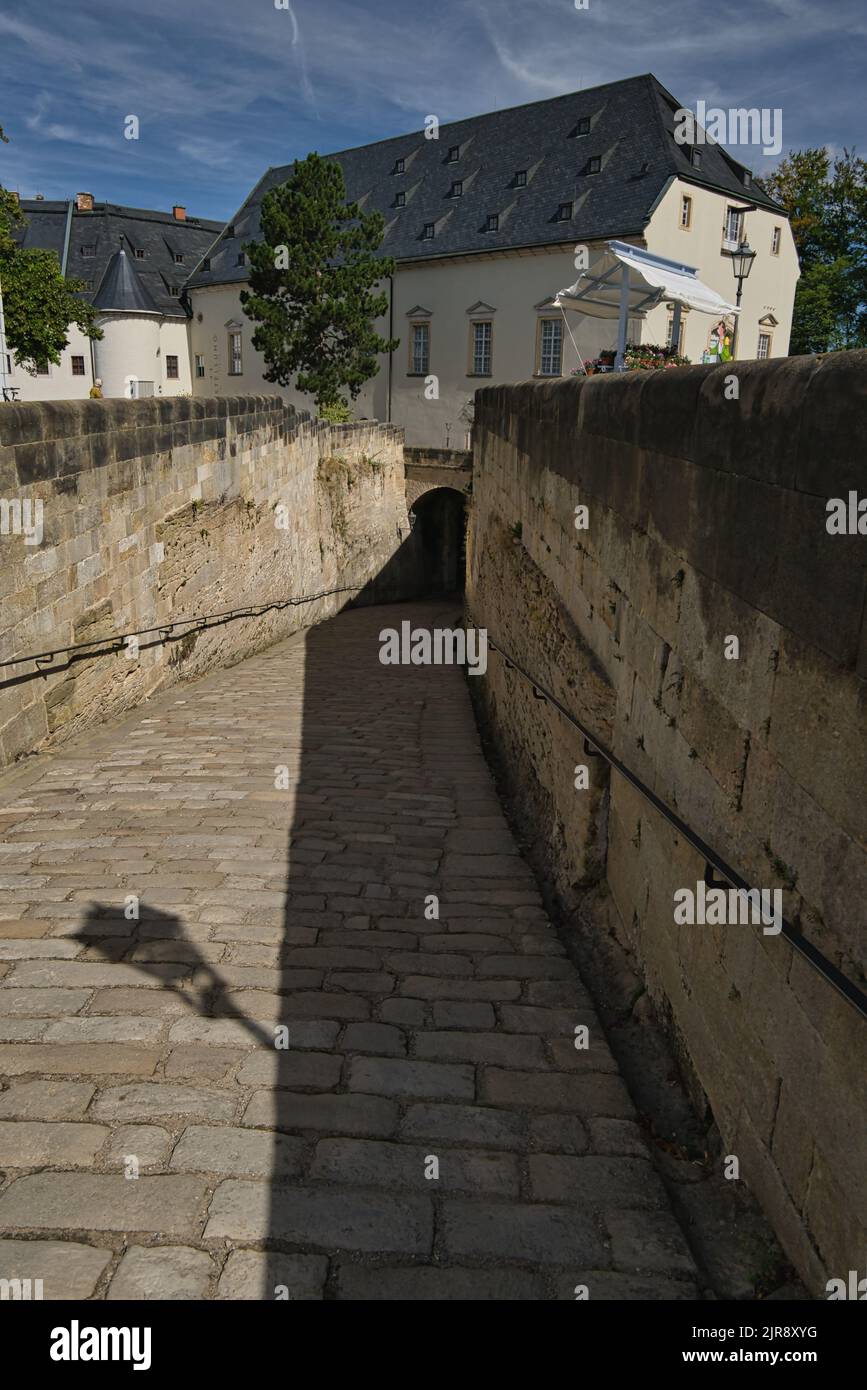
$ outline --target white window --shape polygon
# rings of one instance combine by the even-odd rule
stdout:
[[[740,209],[729,207],[727,210],[724,228],[724,243],[727,248],[737,248],[742,237],[743,213]]]
[[[682,308],[678,336],[677,344],[673,344],[674,313],[671,309],[669,312],[667,326],[665,346],[668,348],[674,347],[676,352],[682,353],[685,324],[684,312]]]
[[[411,324],[410,357],[410,372],[415,375],[427,375],[429,368],[430,342],[430,328],[427,322]]]
[[[779,254],[781,241],[781,230],[779,226],[774,226],[772,234],[772,241],[771,254],[775,256]]]
[[[692,206],[692,197],[683,194],[681,202],[680,219],[680,228],[687,229],[691,228]]]
[[[489,321],[475,322],[471,325],[472,339],[471,374],[478,376],[490,376],[492,364],[492,323]]]
[[[760,333],[758,337],[757,360],[765,360],[770,357],[771,335],[767,333]]]
[[[242,335],[240,331],[234,331],[229,333],[228,337],[229,345],[229,375],[242,375]]]
[[[562,357],[562,320],[546,318],[540,321],[539,334],[539,374],[543,376],[557,376],[561,375]]]
[[[196,378],[204,378],[205,374],[205,365],[204,356],[201,354],[195,354],[195,374]]]

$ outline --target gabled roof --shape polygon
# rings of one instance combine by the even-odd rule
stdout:
[[[574,244],[579,241],[641,234],[668,181],[676,176],[762,206],[778,207],[748,176],[748,171],[717,144],[703,143],[700,171],[691,164],[689,150],[674,140],[674,114],[680,106],[653,75],[649,74],[440,126],[438,139],[426,140],[422,130],[329,155],[342,167],[349,201],[363,201],[364,212],[379,209],[387,224],[381,250],[401,262],[429,260],[489,251]],[[267,191],[291,176],[293,164],[269,169],[208,254],[209,269],[197,268],[187,281],[189,287],[246,281],[249,269],[236,263],[244,243],[258,238],[261,201]],[[487,231],[488,214],[498,214],[498,230]],[[560,204],[572,204],[571,218],[560,220]],[[423,238],[424,223],[435,223],[434,239]],[[450,196],[455,180],[463,184],[462,196]],[[448,160],[451,147],[460,151],[456,163]],[[397,193],[405,193],[405,205],[398,207]]]
[[[91,285],[82,297],[93,302],[109,293],[106,287],[109,268],[114,263],[113,283],[119,287],[122,279],[124,303],[130,304],[136,299],[146,299],[150,311],[173,317],[186,317],[179,295],[190,272],[224,224],[191,216],[179,221],[170,213],[96,202],[92,211],[78,211],[73,201],[21,200],[25,223],[15,237],[23,247],[55,250],[61,265],[69,225],[65,274]],[[123,247],[127,266],[122,275],[117,266],[117,252]],[[122,307],[100,302],[100,308]]]

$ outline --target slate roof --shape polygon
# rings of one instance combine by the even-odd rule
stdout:
[[[681,105],[650,73],[604,85],[439,126],[439,140],[426,140],[421,130],[327,156],[342,165],[348,200],[361,202],[363,211],[380,210],[387,224],[381,249],[399,262],[429,260],[477,252],[571,244],[584,240],[641,234],[669,178],[674,175],[772,209],[778,207],[749,176],[749,171],[717,144],[701,144],[701,170],[692,166],[689,149],[674,140],[674,115]],[[191,287],[246,281],[249,270],[237,261],[244,243],[258,238],[261,201],[266,191],[290,177],[293,164],[269,169],[208,254],[208,268],[197,267],[186,284]],[[572,203],[569,221],[559,220],[560,203]],[[435,223],[434,239],[423,238],[424,223]],[[462,181],[461,196],[451,196],[452,183]],[[488,216],[497,215],[497,230],[488,230]],[[590,172],[593,158],[600,160],[600,172]],[[453,146],[458,146],[457,162],[448,161]],[[525,188],[514,176],[526,172]],[[405,206],[398,207],[398,192],[404,194]]]
[[[221,222],[191,217],[179,222],[172,213],[131,208],[107,203],[95,203],[93,211],[80,213],[74,205],[65,273],[90,284],[83,297],[103,309],[130,310],[134,305],[147,304],[149,311],[172,317],[187,316],[180,296],[186,279],[223,226]],[[69,205],[67,201],[21,200],[21,209],[27,221],[16,237],[22,246],[54,250],[62,266]],[[123,247],[127,267],[122,270],[116,253]],[[176,254],[184,257],[181,264],[175,260]]]

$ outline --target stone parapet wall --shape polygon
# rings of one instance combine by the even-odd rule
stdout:
[[[339,610],[353,595],[347,592],[196,630],[185,624],[169,633],[178,620],[343,588],[367,589],[368,596],[398,597],[371,583],[388,567],[395,587],[393,558],[408,535],[401,430],[372,421],[334,427],[297,414],[277,396],[44,403],[0,406],[0,498],[4,505],[0,552],[0,664],[33,653],[57,652],[38,675],[35,662],[0,666],[0,765],[79,733],[92,724],[135,706],[165,684],[238,659]],[[112,636],[148,628],[165,630],[141,637],[137,655],[110,651]],[[68,647],[96,641],[105,655],[68,656]]]
[[[785,916],[862,990],[865,986],[867,740],[865,736],[867,537],[827,531],[828,499],[867,495],[867,353],[486,388],[477,395],[473,490],[468,547],[468,608],[476,621],[591,729],[726,862],[757,888],[781,889]],[[580,736],[494,655],[480,697],[531,841],[567,913],[577,917],[589,888],[609,889],[617,937],[634,962],[685,1064],[697,1100],[707,1100],[742,1179],[761,1201],[794,1264],[813,1290],[863,1264],[867,1227],[865,1076],[867,1024],[779,935],[763,934],[760,926],[676,925],[673,894],[705,876],[701,858],[629,783],[583,751]],[[574,787],[578,765],[588,766],[588,790]]]

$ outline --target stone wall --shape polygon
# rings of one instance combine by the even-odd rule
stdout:
[[[867,771],[864,706],[867,659],[865,537],[827,533],[827,500],[867,494],[863,442],[867,431],[867,353],[488,388],[477,395],[467,606],[475,620],[588,727],[734,869],[757,888],[781,889],[786,917],[863,990],[867,870],[864,799]],[[565,913],[578,923],[588,896],[613,904],[613,932],[634,963],[681,1058],[695,1099],[709,1104],[724,1141],[805,1281],[821,1296],[827,1279],[862,1267],[867,1240],[865,1077],[867,1023],[783,939],[754,926],[675,925],[673,893],[704,878],[702,859],[628,782],[583,751],[581,736],[495,655],[479,695],[537,859],[548,872]],[[587,790],[574,786],[580,764],[590,770]]]
[[[276,397],[39,403],[0,406],[0,498],[4,504],[0,540],[0,664],[30,653],[59,652],[37,675],[35,663],[0,665],[0,765],[11,762],[135,705],[167,683],[233,661],[332,614],[353,596],[345,593],[199,629],[184,624],[163,641],[159,632],[141,638],[138,655],[110,652],[77,660],[64,649],[84,642],[108,643],[113,634],[165,626],[175,620],[341,588],[364,588],[366,598],[400,596],[397,554],[408,535],[401,430],[371,422],[332,427],[297,414]],[[42,538],[35,529],[36,503],[42,502]],[[30,537],[20,529],[29,514]]]

